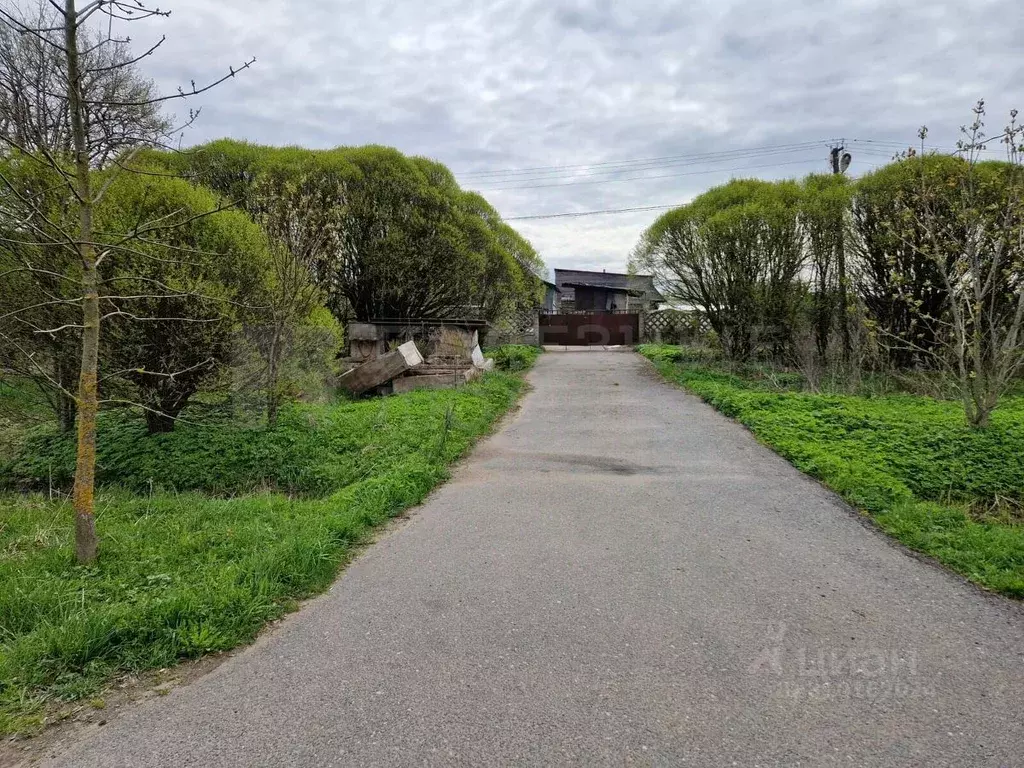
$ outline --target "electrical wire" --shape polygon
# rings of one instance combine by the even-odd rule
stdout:
[[[536,182],[576,181],[607,178],[614,178],[622,174],[643,174],[651,171],[668,170],[674,168],[707,165],[744,160],[752,160],[807,152],[813,150],[820,150],[821,146],[802,147],[745,153],[739,152],[731,155],[705,159],[693,159],[679,160],[651,165],[609,169],[596,169],[567,174],[563,173],[514,178],[472,179],[462,181],[470,184],[474,182],[497,185],[516,184],[524,184]],[[501,187],[486,187],[492,189]]]
[[[632,212],[641,212],[668,209],[678,207],[683,204],[667,204],[663,205],[644,206],[627,208],[596,210],[590,211],[532,215],[508,217],[503,221],[519,221],[545,219],[566,218],[572,218],[608,214],[614,214]]]
[[[510,175],[531,174],[541,172],[584,172],[588,169],[595,168],[641,165],[691,160],[710,160],[717,157],[727,157],[740,153],[774,152],[774,151],[811,148],[828,144],[828,140],[817,140],[804,142],[735,149],[710,152],[602,162],[576,165],[559,165],[512,169],[502,169],[464,172],[456,174],[461,178],[469,178],[499,175]]]
[[[546,184],[535,184],[520,186],[488,187],[479,189],[478,191],[528,190],[532,189],[614,183],[630,181],[641,181],[721,173],[787,166],[812,163],[825,164],[824,158],[813,158],[786,162],[713,169],[670,174],[664,174],[619,178]]]
[[[837,145],[857,144],[855,157],[892,160],[896,155],[912,146],[904,142],[885,140],[851,139],[833,139],[686,155],[680,155],[576,165],[544,166],[516,169],[472,172],[460,175],[464,177],[478,176],[477,182],[498,184],[502,186],[482,187],[480,191],[524,190],[670,178],[742,171],[812,163],[828,164],[825,157],[774,163],[741,166],[730,168],[716,168],[680,173],[650,175],[643,172],[674,167],[711,164],[744,158],[751,159],[788,154]],[[566,212],[505,217],[505,221],[528,221],[666,210],[682,204],[666,204],[573,212]],[[619,173],[642,174],[619,178],[593,179],[593,177]],[[937,151],[945,149],[937,145],[925,145],[924,149]],[[543,173],[536,178],[514,178],[519,175]],[[867,171],[874,170],[881,166],[874,162]],[[504,174],[511,178],[485,178]],[[555,183],[534,184],[535,181],[554,181]],[[558,177],[564,174],[568,180],[563,181]],[[993,151],[983,147],[981,151]]]
[[[592,175],[604,175],[633,170],[650,170],[675,166],[773,155],[835,145],[860,144],[859,153],[878,153],[889,157],[914,145],[904,141],[853,138],[849,139],[828,139],[699,153],[600,162],[585,164],[570,164],[457,172],[457,176],[463,180],[497,184],[542,180],[550,176],[552,181],[562,176],[569,178]],[[924,150],[943,151],[956,151],[939,145],[925,145]]]

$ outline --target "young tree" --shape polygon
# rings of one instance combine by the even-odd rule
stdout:
[[[22,227],[20,233],[7,232],[0,270],[11,282],[0,288],[2,307],[35,306],[31,317],[15,315],[0,334],[0,349],[6,351],[11,371],[34,382],[53,409],[62,431],[71,432],[75,423],[76,405],[73,393],[81,341],[73,319],[75,307],[52,300],[65,293],[65,274],[74,260],[67,249],[49,244],[54,234]],[[40,0],[18,17],[24,25],[37,31],[34,35],[9,22],[0,24],[0,156],[13,163],[18,156],[48,153],[52,156],[69,157],[73,149],[60,16],[47,0]],[[92,167],[101,167],[138,145],[159,140],[172,126],[163,114],[152,83],[141,76],[126,47],[105,44],[101,32],[83,27],[80,33],[83,91],[102,95],[97,104],[85,104],[86,147]],[[33,212],[20,203],[27,201],[47,211],[46,219],[60,218],[59,209],[66,204],[66,192],[52,175],[35,168],[35,174],[20,173],[22,201],[9,197],[6,210],[22,209],[14,221],[22,221]],[[39,335],[33,328],[64,328],[58,333]],[[45,265],[46,269],[26,270],[26,264]],[[31,359],[20,350],[32,350]],[[4,173],[14,175],[9,166]]]
[[[952,206],[947,206],[948,191],[927,174],[919,175],[919,223],[924,235],[920,243],[913,243],[916,252],[933,264],[945,294],[945,318],[937,358],[956,378],[967,421],[974,427],[986,427],[1000,399],[1024,365],[1024,165],[1024,127],[1017,122],[1017,110],[1011,111],[1009,123],[997,138],[1006,146],[1007,163],[982,163],[981,152],[992,139],[987,139],[984,130],[985,107],[982,100],[974,107],[974,121],[962,130],[964,138],[957,144],[967,166],[955,188]],[[922,141],[928,130],[921,129]]]
[[[98,185],[93,170],[95,159],[90,141],[94,115],[104,115],[109,110],[142,108],[201,93],[237,74],[235,69],[206,86],[183,89],[169,96],[131,95],[98,87],[95,76],[103,65],[93,63],[88,54],[97,47],[124,48],[128,41],[105,35],[85,49],[88,25],[103,18],[112,30],[113,24],[169,15],[164,11],[148,8],[142,0],[94,0],[79,8],[74,0],[64,0],[63,7],[54,0],[50,4],[57,10],[55,22],[45,27],[19,18],[16,14],[0,8],[0,17],[18,34],[29,35],[58,52],[58,79],[66,96],[68,146],[39,144],[38,152],[24,151],[24,162],[35,162],[53,172],[69,202],[65,209],[77,221],[54,220],[17,186],[7,183],[7,192],[32,211],[32,219],[20,225],[37,231],[46,227],[55,235],[45,245],[62,248],[74,255],[77,268],[66,279],[73,287],[74,297],[52,300],[79,306],[80,358],[77,395],[78,431],[73,501],[76,533],[76,557],[81,564],[93,561],[97,552],[94,506],[97,413],[99,409],[99,369],[100,337],[104,301],[115,303],[114,314],[123,314],[116,302],[127,297],[109,289],[103,269],[114,253],[141,252],[135,247],[153,243],[154,236],[182,224],[163,219],[136,221],[128,231],[108,232],[95,228],[95,211],[121,170],[130,167],[136,153],[134,149],[119,157],[114,168]],[[159,42],[140,56],[114,57],[108,71],[122,72],[159,48]],[[166,288],[150,284],[154,294]],[[37,272],[42,268],[30,264],[26,269]],[[51,334],[62,329],[38,329]]]
[[[271,248],[272,279],[268,294],[268,310],[265,314],[267,322],[253,328],[250,335],[255,337],[256,346],[266,364],[265,382],[267,422],[274,427],[284,393],[282,389],[282,367],[289,354],[300,343],[299,335],[307,328],[310,315],[322,305],[322,292],[312,280],[305,262],[291,249],[279,245]]]

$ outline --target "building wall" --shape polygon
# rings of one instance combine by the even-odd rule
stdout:
[[[624,312],[627,308],[629,297],[627,293],[603,288],[577,287],[575,291],[575,301],[574,306],[576,310],[608,311],[615,310]]]
[[[546,286],[543,308],[548,311],[558,311],[558,294],[554,289],[549,286]]]

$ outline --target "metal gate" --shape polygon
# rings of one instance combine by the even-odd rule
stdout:
[[[541,344],[576,346],[603,345],[631,345],[639,342],[639,315],[622,313],[595,313],[593,314],[557,314],[540,316],[539,331]]]

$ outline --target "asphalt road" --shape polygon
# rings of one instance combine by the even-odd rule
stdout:
[[[247,650],[192,684],[122,712],[51,764],[65,766],[199,766],[459,765],[1024,766],[1024,614],[1017,603],[987,595],[890,543],[831,495],[756,442],[745,430],[656,378],[645,361],[630,352],[547,353],[530,376],[535,389],[506,428],[484,444],[406,524],[366,551],[331,589]]]

